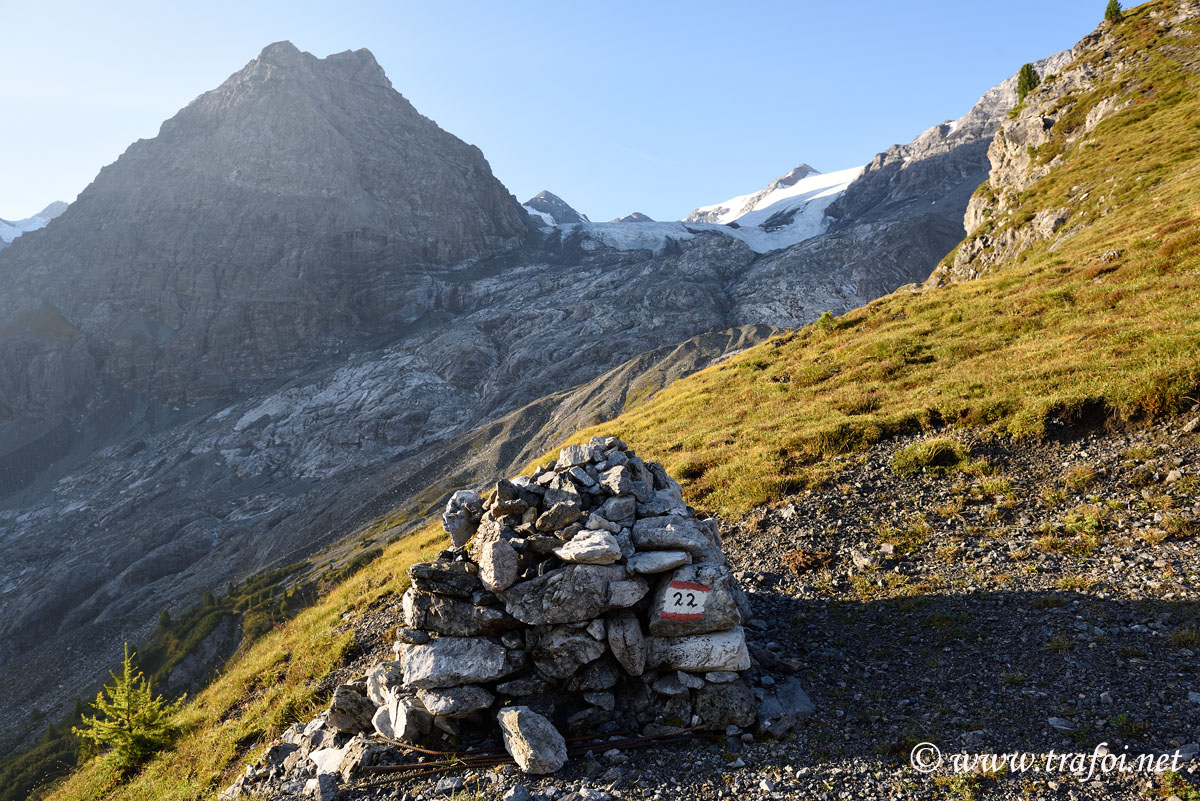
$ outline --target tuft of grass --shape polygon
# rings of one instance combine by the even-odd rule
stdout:
[[[1149,461],[1156,456],[1156,452],[1153,448],[1146,446],[1133,446],[1123,451],[1121,455],[1125,459],[1130,461],[1139,462]]]
[[[1084,592],[1092,586],[1093,581],[1085,576],[1075,575],[1069,575],[1061,577],[1057,583],[1060,590],[1072,592]]]
[[[1068,533],[1083,537],[1094,538],[1099,536],[1104,530],[1105,521],[1108,511],[1103,506],[1089,505],[1077,506],[1063,516],[1062,521],[1063,528]]]
[[[1200,632],[1192,628],[1186,628],[1173,633],[1170,638],[1171,642],[1175,647],[1195,650],[1200,647]]]
[[[878,529],[877,535],[880,542],[894,545],[896,555],[911,555],[929,541],[932,531],[932,527],[923,516],[916,516],[900,526],[884,525]]]
[[[1045,645],[1047,649],[1054,653],[1065,653],[1073,650],[1076,644],[1074,640],[1061,633],[1050,638]]]
[[[1083,464],[1077,464],[1068,469],[1063,477],[1063,482],[1069,487],[1077,491],[1081,491],[1092,485],[1095,481],[1098,475],[1095,470],[1091,465]]]
[[[1110,717],[1109,722],[1123,737],[1133,739],[1142,737],[1148,732],[1150,727],[1148,722],[1139,720],[1133,718],[1127,713],[1121,713]]]
[[[1184,801],[1200,801],[1200,788],[1195,784],[1191,783],[1178,772],[1174,771],[1164,771],[1161,775],[1157,776],[1153,782],[1155,798],[1165,799],[1176,797]]]
[[[894,454],[891,463],[893,471],[900,475],[910,475],[924,471],[941,474],[950,472],[967,461],[968,455],[966,447],[957,439],[950,437],[937,437],[912,444],[901,449]]]

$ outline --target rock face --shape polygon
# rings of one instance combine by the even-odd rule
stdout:
[[[1072,213],[1086,202],[1096,204],[1103,215],[1103,196],[1094,197],[1090,187],[1074,187],[1069,206],[1041,210],[1032,219],[1015,221],[1010,218],[1021,193],[1053,171],[1068,149],[1087,139],[1102,121],[1140,101],[1152,87],[1128,82],[1128,76],[1143,68],[1149,54],[1142,46],[1119,43],[1111,26],[1103,24],[1072,49],[1035,65],[1043,80],[1027,97],[1016,115],[1000,125],[987,151],[991,168],[985,185],[972,197],[963,218],[968,235],[951,257],[939,264],[927,281],[928,286],[975,279],[1014,257],[1035,242],[1060,239],[1075,234],[1083,223],[1072,224]],[[1159,36],[1168,37],[1200,17],[1200,9],[1191,4],[1178,4],[1171,9],[1150,11]],[[1099,91],[1102,82],[1110,91]],[[1017,105],[1013,94],[1009,105]]]
[[[73,336],[87,341],[89,356],[69,371],[34,370],[21,388],[0,384],[0,393],[14,412],[49,416],[80,411],[79,402],[93,395],[92,377],[179,401],[218,396],[314,362],[313,348],[413,322],[411,292],[423,268],[499,254],[524,240],[528,217],[494,176],[480,151],[436,127],[396,92],[368,50],[346,52],[319,59],[280,41],[216,89],[202,95],[164,124],[155,138],[134,143],[87,188],[55,223],[54,235],[21,239],[3,253],[6,290],[0,301],[0,327],[13,326],[45,342],[21,311],[52,307],[74,330],[41,358],[49,363],[67,359]],[[16,357],[17,344],[4,341],[0,361]]]

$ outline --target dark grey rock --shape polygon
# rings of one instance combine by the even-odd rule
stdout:
[[[606,650],[605,644],[597,641],[585,630],[576,629],[568,626],[559,626],[540,637],[537,643],[530,651],[530,656],[537,670],[547,676],[558,679],[564,679],[575,674],[582,666],[599,658]]]
[[[372,726],[372,717],[377,707],[357,689],[349,685],[342,684],[335,688],[325,723],[326,727],[337,732],[357,733],[370,730]]]
[[[409,575],[413,587],[424,592],[445,594],[467,599],[472,598],[474,592],[482,587],[474,565],[466,562],[449,562],[439,561],[430,563],[416,563],[409,568]]]
[[[453,718],[462,717],[490,707],[494,700],[494,696],[484,688],[477,686],[458,686],[439,689],[422,689],[417,692],[417,698],[429,713],[436,716]]]
[[[459,637],[472,637],[485,634],[498,634],[517,627],[520,623],[497,607],[476,605],[464,599],[420,591],[411,587],[402,598],[402,607],[406,626],[440,634]]]
[[[787,734],[815,712],[815,707],[797,679],[791,678],[768,689],[758,707],[759,731],[779,737]]]
[[[693,693],[693,711],[702,721],[701,725],[709,730],[720,731],[731,725],[744,728],[753,725],[756,719],[757,703],[753,692],[746,682],[741,679],[724,684],[705,683]]]

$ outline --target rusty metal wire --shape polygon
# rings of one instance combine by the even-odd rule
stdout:
[[[439,751],[420,747],[389,738],[380,739],[413,752],[445,758],[434,762],[416,762],[393,765],[366,766],[361,769],[364,774],[373,778],[368,782],[372,785],[442,774],[457,770],[489,768],[514,761],[507,752],[483,750],[457,752]],[[695,738],[699,729],[684,729],[657,735],[637,736],[615,739],[596,739],[591,737],[573,738],[567,741],[568,756],[580,756],[590,751],[606,751],[612,749],[627,750],[685,742]]]

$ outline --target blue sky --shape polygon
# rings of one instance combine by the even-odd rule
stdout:
[[[398,90],[445,129],[482,148],[497,175],[521,201],[546,187],[597,221],[638,210],[658,219],[677,219],[695,207],[757,189],[802,161],[824,172],[862,164],[893,143],[909,141],[928,126],[963,114],[981,93],[1029,62],[1073,45],[1102,19],[1105,0],[1054,0],[862,2],[602,2],[425,2],[350,0],[342,2],[59,2],[55,0],[0,0],[0,159],[0,219],[27,217],[55,199],[70,200],[134,140],[154,136],[161,121],[241,67],[270,42],[286,39],[318,55],[367,46],[376,56]]]

